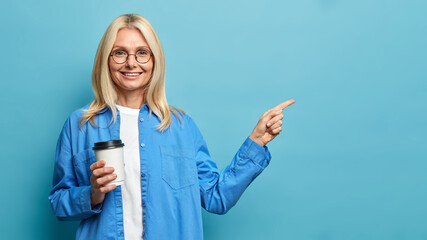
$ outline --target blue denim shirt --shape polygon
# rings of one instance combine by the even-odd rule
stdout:
[[[145,240],[168,240],[179,239],[186,240],[203,240],[202,217],[201,207],[212,213],[224,214],[234,206],[246,188],[263,170],[270,162],[271,156],[266,146],[262,147],[248,137],[244,142],[228,166],[219,172],[216,164],[211,158],[205,141],[193,120],[187,115],[182,115],[182,123],[172,114],[172,125],[163,133],[158,132],[155,127],[161,122],[154,112],[150,114],[149,107],[145,104],[139,111],[139,126],[141,187],[143,214],[143,236]],[[88,123],[79,128],[79,118],[83,113],[82,109],[75,111],[66,121],[58,139],[53,178],[53,187],[48,197],[54,213],[59,220],[81,220],[75,239],[107,240],[112,239],[124,239],[121,186],[106,194],[104,202],[92,208],[90,202],[90,181],[91,173],[89,166],[96,161],[92,148],[95,142],[120,139],[120,115],[118,111],[116,123],[111,123],[112,111],[106,108],[95,117],[97,128]]]

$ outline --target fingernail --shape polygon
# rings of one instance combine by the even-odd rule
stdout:
[[[271,123],[267,123],[267,127],[270,127]]]

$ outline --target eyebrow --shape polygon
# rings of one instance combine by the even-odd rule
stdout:
[[[113,46],[113,50],[115,48],[119,48],[128,49],[126,47],[120,46]],[[141,48],[145,48],[149,49],[149,47],[147,46],[140,46],[136,47],[137,49]]]

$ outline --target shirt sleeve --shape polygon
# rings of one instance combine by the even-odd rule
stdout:
[[[271,156],[267,146],[262,146],[247,137],[237,152],[229,165],[219,172],[216,164],[211,158],[205,141],[195,123],[189,117],[189,123],[193,132],[200,189],[202,207],[209,212],[220,214],[225,214],[229,209],[235,205],[245,190],[250,184],[268,165],[271,159]]]
[[[90,217],[95,214],[102,212],[102,204],[98,204],[92,209],[90,201],[90,192],[91,186],[78,186],[74,171],[72,158],[70,135],[71,137],[70,126],[70,119],[68,119],[63,128],[57,143],[54,168],[52,189],[47,199],[49,199],[54,213],[57,218],[62,221],[71,220],[82,220]]]

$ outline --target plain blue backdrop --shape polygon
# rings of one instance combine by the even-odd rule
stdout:
[[[257,239],[290,240],[403,240],[427,239],[427,2],[423,0],[373,0],[344,1],[340,0],[192,1],[156,1],[152,0],[130,1],[97,0],[87,1],[3,1],[1,10],[0,100],[2,104],[0,123],[0,157],[1,207],[0,230],[2,239],[73,239],[78,222],[58,222],[54,216],[47,197],[51,187],[56,142],[62,125],[70,113],[92,100],[91,73],[98,43],[109,24],[123,13],[137,13],[146,17],[157,31],[166,55],[166,88],[169,104],[182,108],[196,121],[207,142],[211,155],[221,169],[226,166],[255,125],[263,112],[292,97],[297,102],[285,110],[284,130],[269,146],[272,156],[271,164],[249,187],[235,207],[223,216],[203,212],[205,240],[253,240]]]

